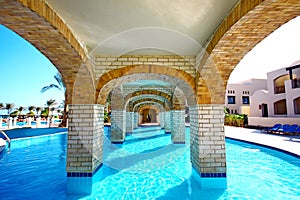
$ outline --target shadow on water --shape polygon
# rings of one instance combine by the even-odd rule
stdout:
[[[116,168],[116,165],[118,170],[121,170],[129,168],[134,165],[138,163],[146,160],[150,160],[154,158],[159,156],[168,154],[179,149],[183,148],[182,145],[178,145],[170,144],[170,145],[158,147],[148,150],[146,150],[140,153],[126,156],[122,157],[117,157],[110,160],[107,160],[103,162],[110,167]]]
[[[224,189],[204,189],[206,190],[201,189],[200,183],[196,180],[194,176],[193,175],[187,179],[179,185],[168,190],[165,195],[158,198],[156,199],[159,200],[179,199],[190,200],[214,200],[218,199],[223,195],[226,190]]]
[[[126,144],[131,144],[137,142],[141,142],[139,141],[154,139],[166,137],[170,137],[169,135],[163,134],[157,134],[159,135],[154,135],[146,137],[140,137],[129,139],[125,139],[127,140],[123,143]]]

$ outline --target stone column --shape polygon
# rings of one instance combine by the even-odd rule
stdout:
[[[126,133],[131,134],[133,132],[134,124],[134,112],[126,112]]]
[[[42,118],[38,117],[36,119],[36,128],[40,128],[41,123],[41,119]]]
[[[137,128],[138,127],[139,113],[138,112],[134,112],[134,123],[133,124],[134,128]]]
[[[92,181],[91,177],[99,170],[102,164],[103,139],[104,129],[103,130],[104,122],[104,106],[100,105],[88,104],[90,105],[69,105],[69,115],[68,140],[67,163],[67,169],[68,183],[67,187],[68,191],[72,192],[81,193],[90,193],[92,190]],[[79,185],[84,184],[81,186]]]
[[[14,118],[13,119],[13,126],[17,126],[17,117],[16,117]]]
[[[50,127],[50,117],[47,117],[47,126]]]
[[[185,142],[185,111],[183,110],[172,110],[171,113],[172,119],[171,130],[171,134],[172,142],[175,144],[184,144]]]
[[[7,123],[8,128],[12,128],[13,124],[13,120],[12,117],[9,117]]]
[[[165,113],[164,111],[164,123],[165,133],[166,133],[170,134],[171,132],[171,113],[170,111],[166,111]]]
[[[191,135],[190,137],[191,161],[194,168],[200,174],[201,178],[201,182],[202,188],[226,188],[226,158],[225,145],[224,122],[224,105],[216,104],[200,104],[202,105],[190,106],[190,118],[191,116],[190,129]]]
[[[111,134],[110,136],[111,142],[116,143],[123,143],[125,139],[125,119],[126,121],[125,114],[125,110],[112,110],[111,113]]]
[[[165,121],[164,118],[164,112],[160,112],[159,115],[159,119],[160,127],[163,128],[164,128]]]
[[[30,127],[31,127],[32,118],[30,117],[28,117],[27,126]]]

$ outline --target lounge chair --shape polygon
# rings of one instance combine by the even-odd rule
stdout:
[[[281,128],[282,128],[282,124],[276,124],[272,127],[266,128],[267,129],[262,129],[262,132],[267,133],[273,133],[271,132],[276,131]]]
[[[296,124],[292,124],[294,125],[289,125],[288,127],[281,131],[282,133],[287,134],[294,135],[294,131],[298,128],[298,125]]]
[[[294,135],[300,134],[300,126],[299,126],[292,132],[293,134]]]
[[[274,133],[279,133],[280,134],[286,132],[290,126],[289,124],[284,124],[282,127],[274,131],[271,132]]]

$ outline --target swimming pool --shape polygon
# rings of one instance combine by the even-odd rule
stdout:
[[[67,138],[66,134],[55,134],[34,138],[12,140],[11,150],[0,159],[0,199],[132,199],[262,199],[300,199],[300,160],[289,155],[262,147],[230,140],[226,140],[227,164],[227,190],[202,190],[197,180],[199,176],[194,171],[189,161],[189,145],[171,145],[171,136],[158,129],[145,128],[135,130],[134,134],[127,136],[125,144],[113,146],[106,144],[104,150],[104,165],[97,173],[93,185],[93,191],[91,195],[79,195],[66,194],[67,181],[65,168],[66,162],[66,148]],[[186,128],[187,138],[189,134],[189,128]],[[105,127],[106,134],[109,131]]]

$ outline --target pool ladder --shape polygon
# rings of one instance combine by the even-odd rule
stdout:
[[[11,144],[11,140],[10,139],[4,131],[0,131],[4,136],[6,139],[5,139],[8,143],[8,149],[10,149]]]

